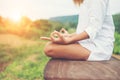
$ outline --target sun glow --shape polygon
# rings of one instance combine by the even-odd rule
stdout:
[[[15,12],[10,15],[10,19],[16,22],[19,22],[22,16],[20,12],[17,11]]]

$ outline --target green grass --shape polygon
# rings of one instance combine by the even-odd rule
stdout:
[[[5,46],[1,45],[0,48],[0,52],[3,52],[5,57],[1,57],[0,56],[1,60],[4,60],[1,62],[8,62],[9,64],[4,71],[0,73],[0,80],[44,80],[43,77],[43,72],[46,64],[49,59],[49,58],[45,56],[43,52],[44,43],[45,42],[41,43],[40,44],[27,47],[28,46],[24,46],[17,48],[9,48],[9,46],[5,45],[7,46],[3,45]],[[8,52],[12,55],[10,57],[8,54]],[[7,51],[8,49],[9,51]]]
[[[114,49],[114,53],[120,55],[120,34],[117,32],[115,32],[115,38]]]

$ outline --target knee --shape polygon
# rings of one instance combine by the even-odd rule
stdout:
[[[52,46],[52,43],[47,43],[47,44],[44,49],[44,52],[47,56],[52,57],[54,56],[54,46]]]

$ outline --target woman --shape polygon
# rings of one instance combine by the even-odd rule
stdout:
[[[62,29],[60,32],[56,31],[52,32],[50,38],[45,37],[41,37],[41,39],[48,40],[50,40],[49,44],[48,42],[44,50],[45,54],[48,56],[55,58],[75,59],[79,59],[91,61],[109,60],[111,57],[113,49],[114,44],[114,26],[113,22],[112,17],[109,11],[109,0],[74,0],[74,3],[80,5],[79,14],[79,20],[78,25],[76,31],[77,32],[73,34],[69,34],[65,29]]]

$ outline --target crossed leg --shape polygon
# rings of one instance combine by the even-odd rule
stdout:
[[[78,60],[82,60],[80,59],[85,60],[87,60],[90,54],[90,51],[87,49],[83,47],[79,44],[77,43],[65,45],[57,44],[50,42],[48,42],[44,49],[45,54],[50,57],[57,58],[71,59]]]

